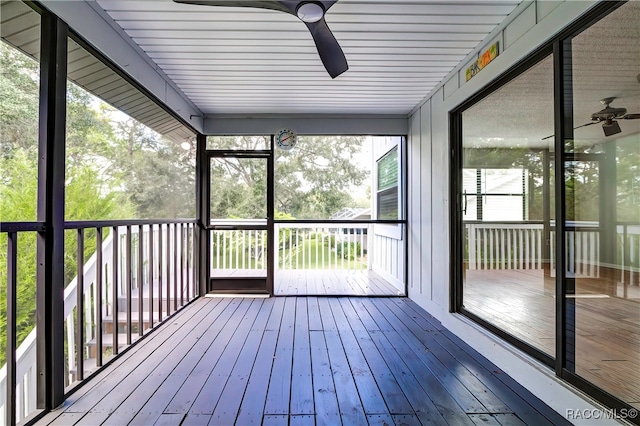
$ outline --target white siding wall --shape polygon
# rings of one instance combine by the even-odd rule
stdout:
[[[371,269],[379,274],[398,289],[399,293],[405,293],[405,269],[406,261],[404,232],[402,225],[392,225],[376,224],[371,227],[372,233],[368,239],[373,245],[369,251],[374,254],[371,263]],[[405,157],[400,144],[401,137],[392,136],[388,137],[372,137],[372,161],[374,165],[371,182],[372,194],[372,211],[377,213],[377,199],[376,195],[377,183],[377,161],[392,149],[398,145],[398,159]],[[398,177],[399,188],[404,187],[403,176],[401,172]],[[399,211],[401,211],[404,200],[400,199]]]
[[[565,415],[566,409],[593,408],[589,402],[558,381],[551,370],[512,347],[462,316],[449,313],[450,287],[449,194],[450,155],[449,126],[449,112],[509,68],[528,55],[571,22],[591,8],[596,2],[556,1],[539,0],[525,2],[514,11],[519,16],[511,16],[489,36],[478,51],[482,52],[496,40],[500,41],[500,55],[469,82],[465,82],[464,70],[476,57],[469,57],[435,89],[425,101],[413,111],[409,119],[409,184],[408,189],[409,203],[408,282],[409,296],[443,323],[447,327],[517,380],[561,414]],[[582,420],[580,424],[595,424],[593,420]]]

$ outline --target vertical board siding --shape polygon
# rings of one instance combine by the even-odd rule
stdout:
[[[421,215],[421,202],[420,195],[421,181],[420,177],[421,171],[421,113],[414,113],[410,119],[410,134],[407,142],[409,163],[408,166],[408,173],[409,179],[407,193],[409,205],[408,219],[409,257],[408,255],[409,269],[408,267],[409,275],[408,279],[409,293],[412,297],[420,291],[420,261],[422,245],[421,242],[421,228],[422,224]]]

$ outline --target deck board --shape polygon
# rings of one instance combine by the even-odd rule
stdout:
[[[209,298],[197,300],[97,375],[60,409],[44,417],[38,424],[157,424],[318,425],[361,424],[381,425],[456,424],[517,424],[556,425],[568,424],[564,419],[442,326],[414,303],[405,298],[313,297],[281,297],[277,298]]]
[[[376,296],[396,296],[404,293],[372,270],[360,270],[356,271],[346,270],[303,270],[293,269],[291,270],[276,270],[274,276],[274,295],[291,295],[308,296],[312,295],[325,296],[331,295],[336,296],[350,296],[363,295]]]
[[[296,309],[294,339],[293,344],[294,348],[291,381],[290,413],[294,415],[305,415],[314,414],[313,399],[312,370],[311,372],[311,356],[309,338],[309,328],[307,306],[307,300],[299,297],[296,301]]]

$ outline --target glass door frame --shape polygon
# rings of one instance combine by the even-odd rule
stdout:
[[[531,54],[449,112],[449,136],[452,152],[449,181],[450,209],[450,260],[449,270],[452,282],[449,295],[449,311],[468,317],[512,345],[553,369],[557,377],[569,383],[612,409],[627,413],[634,408],[594,383],[575,373],[574,368],[575,310],[572,306],[574,299],[566,297],[572,293],[574,284],[572,279],[567,279],[565,258],[567,251],[565,235],[570,228],[566,221],[566,195],[565,178],[568,161],[596,161],[605,175],[609,175],[611,170],[615,170],[615,151],[595,155],[591,154],[568,152],[566,142],[573,141],[574,134],[572,52],[572,39],[625,2],[601,2]],[[550,162],[545,159],[545,175],[553,170],[554,204],[547,206],[555,212],[555,242],[555,332],[556,344],[554,356],[549,356],[531,345],[508,334],[497,327],[465,310],[463,305],[464,259],[463,233],[462,148],[462,112],[497,89],[513,79],[549,53],[553,54],[554,86],[554,149],[546,154]],[[615,197],[615,188],[611,189],[612,181],[600,180],[599,230],[611,224],[610,212],[606,207],[616,204],[609,197]],[[626,419],[638,423],[638,419]],[[551,215],[545,211],[545,218]]]
[[[273,249],[274,233],[274,171],[273,134],[270,138],[270,149],[260,150],[212,150],[204,149],[202,173],[199,177],[199,181],[202,188],[206,188],[202,197],[201,213],[204,220],[202,226],[205,234],[206,254],[202,256],[203,266],[206,270],[206,293],[221,294],[232,293],[273,295],[274,281],[274,270],[275,254]],[[211,193],[210,180],[211,161],[216,158],[261,159],[267,161],[266,202],[266,224],[226,225],[212,225],[211,210],[211,198],[216,195]],[[238,285],[228,289],[214,289],[214,280],[220,280],[225,278],[211,276],[211,231],[216,230],[255,230],[266,231],[267,245],[266,262],[266,277],[262,278],[238,276],[232,279],[238,281]],[[264,288],[255,288],[255,281],[265,280]]]

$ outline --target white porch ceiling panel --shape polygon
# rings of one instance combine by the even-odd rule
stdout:
[[[475,47],[519,4],[520,0],[464,1],[405,1],[340,0],[326,13],[326,20],[345,53],[350,69],[332,81],[319,58],[313,41],[304,24],[295,17],[281,12],[258,9],[177,4],[171,1],[141,1],[97,0],[99,4],[115,21],[205,114],[289,114],[293,113],[356,114],[407,114]]]

